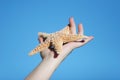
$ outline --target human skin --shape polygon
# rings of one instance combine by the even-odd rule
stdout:
[[[24,79],[27,80],[49,80],[53,73],[57,68],[60,64],[67,56],[68,54],[69,56],[70,52],[76,48],[80,47],[84,45],[93,39],[93,36],[87,36],[89,37],[83,40],[85,41],[80,41],[70,42],[64,45],[63,45],[62,49],[62,53],[58,55],[56,55],[55,51],[51,49],[48,48],[44,50],[41,52],[40,53],[40,54],[42,58],[42,60],[40,64]],[[76,26],[73,18],[72,17],[69,19],[69,23],[70,29],[72,33],[73,34],[77,34],[76,31]],[[78,27],[78,34],[83,35],[84,35],[84,32],[82,24],[79,24]],[[38,37],[40,38],[38,39],[40,43],[43,43],[43,39],[42,37]],[[56,58],[54,57],[57,56]]]

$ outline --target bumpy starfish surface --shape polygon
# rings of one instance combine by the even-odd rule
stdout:
[[[78,34],[72,34],[72,33],[69,26],[66,26],[65,28],[60,31],[53,33],[50,34],[39,32],[38,35],[44,38],[46,38],[44,42],[40,44],[34,49],[29,53],[29,55],[33,55],[37,53],[38,52],[42,51],[47,48],[51,46],[51,45],[54,46],[54,50],[58,53],[56,54],[60,54],[62,51],[62,47],[63,43],[71,42],[74,41],[84,38],[86,38],[86,36]]]

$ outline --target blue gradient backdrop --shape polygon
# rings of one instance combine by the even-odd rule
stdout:
[[[68,24],[68,21],[69,17],[73,16],[75,18],[76,24],[83,23],[85,30],[85,34],[88,35],[92,35],[96,38],[92,41],[86,45],[80,48],[75,49],[65,60],[58,68],[55,72],[51,78],[51,80],[120,80],[120,0],[58,0],[60,1],[54,0],[0,0],[0,80],[22,80],[40,63],[41,59],[38,53],[37,55],[30,57],[28,56],[28,52],[35,47],[38,43],[37,38],[37,34],[39,31],[46,32],[51,33],[49,32],[54,32],[61,29]]]

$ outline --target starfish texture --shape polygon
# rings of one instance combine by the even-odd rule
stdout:
[[[53,33],[49,34],[40,32],[38,34],[39,36],[45,38],[45,41],[37,46],[37,47],[30,52],[29,55],[33,55],[37,53],[38,52],[42,51],[47,48],[51,46],[53,46],[55,51],[56,51],[58,55],[59,54],[62,52],[62,47],[64,42],[65,43],[75,41],[81,39],[86,38],[86,36],[78,34],[72,34],[72,33],[69,26],[66,26],[65,28],[60,31]]]

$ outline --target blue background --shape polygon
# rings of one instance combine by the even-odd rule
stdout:
[[[106,80],[120,80],[120,0],[58,0],[60,1],[54,0],[4,0],[0,0],[0,80],[22,80],[40,63],[41,59],[39,55],[39,54],[29,57],[28,54],[38,43],[37,38],[37,34],[39,31],[44,32],[48,32],[48,33],[57,31],[61,29],[67,25],[69,17],[73,16],[75,20],[77,25],[80,23],[83,23],[85,30],[85,34],[88,35],[92,35],[96,38],[92,41],[86,45],[80,48],[75,49],[63,62],[58,68],[55,72],[51,78],[51,80]]]

